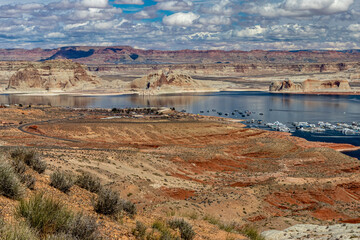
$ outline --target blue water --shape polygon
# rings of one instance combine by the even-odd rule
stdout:
[[[292,122],[306,121],[312,123],[316,123],[319,121],[334,123],[343,123],[360,122],[360,96],[307,95],[274,94],[263,92],[221,92],[217,93],[206,93],[148,96],[129,95],[109,96],[73,96],[69,95],[49,96],[0,95],[0,103],[7,104],[50,104],[53,106],[60,106],[93,108],[97,107],[102,108],[147,107],[158,107],[162,106],[169,107],[174,107],[178,110],[182,110],[192,113],[213,116],[219,116],[218,112],[222,113],[221,117],[227,117],[239,119],[249,119],[262,120],[263,123],[279,121],[290,126]],[[316,141],[342,143],[349,143],[360,147],[360,136],[345,136],[340,133],[331,133],[319,134],[299,132],[292,133],[296,136],[307,138],[307,140]],[[360,151],[348,153],[347,154],[355,157],[360,158]],[[243,116],[238,113],[246,111],[251,112],[250,116]]]

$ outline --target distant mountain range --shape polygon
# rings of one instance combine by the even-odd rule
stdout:
[[[0,61],[41,61],[57,59],[70,59],[77,62],[89,65],[117,64],[198,64],[255,63],[317,63],[340,62],[355,62],[360,61],[360,50],[327,51],[311,50],[287,51],[265,51],[261,50],[245,51],[241,51],[235,50],[231,51],[213,50],[186,50],[172,51],[146,50],[136,49],[129,46],[98,47],[84,46],[70,46],[53,49],[42,49],[38,48],[30,50],[24,49],[0,49]]]

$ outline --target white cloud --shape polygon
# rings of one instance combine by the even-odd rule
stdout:
[[[44,7],[44,5],[35,3],[28,3],[30,4],[26,4],[20,5],[20,8],[23,10],[35,10],[40,9]]]
[[[163,23],[166,25],[175,26],[182,26],[187,27],[192,25],[194,21],[200,17],[199,15],[195,14],[192,12],[186,13],[180,12],[167,16],[166,15],[163,19]]]
[[[311,25],[304,25],[304,26],[297,24],[283,24],[281,25],[276,25],[265,27],[258,25],[240,30],[234,32],[234,35],[241,38],[245,38],[262,39],[265,41],[285,41],[283,40],[291,41],[289,40],[296,41],[300,41],[306,39],[308,40],[313,39],[317,39],[325,36],[326,32],[325,28],[318,27]]]
[[[58,32],[52,32],[44,36],[47,38],[61,38],[65,37],[65,34]]]
[[[166,2],[161,2],[156,5],[156,8],[161,10],[176,11],[187,11],[192,9],[193,3],[189,1],[164,1]]]
[[[227,17],[223,16],[210,16],[212,17],[201,18],[200,17],[199,22],[205,25],[227,25],[231,24],[231,19]]]
[[[148,19],[153,18],[153,14],[152,14],[148,11],[143,10],[141,11],[140,11],[134,14],[134,17],[137,19]]]
[[[235,13],[235,10],[232,6],[232,2],[229,0],[222,0],[217,3],[211,6],[208,5],[208,3],[202,5],[201,10],[202,12],[215,15],[228,16],[230,16]]]
[[[128,4],[132,5],[130,4],[135,5],[144,5],[144,4],[143,0],[118,0],[113,3],[118,4]]]
[[[89,24],[89,22],[84,22],[82,23],[69,24],[65,26],[64,25],[64,30],[67,31],[73,29],[74,29],[85,26]]]
[[[259,14],[266,17],[302,17],[322,15],[328,15],[335,14],[347,11],[354,2],[354,0],[286,0],[281,3],[270,3],[262,5],[257,4],[253,3],[249,11],[251,13]]]
[[[80,21],[87,20],[99,20],[112,19],[115,14],[119,14],[123,11],[121,9],[113,8],[107,9],[93,8],[89,8],[85,10],[79,10],[75,11],[73,15],[70,16],[70,19],[75,20],[82,20]]]
[[[348,30],[352,31],[353,32],[360,32],[360,24],[352,24],[348,26]]]
[[[244,30],[237,31],[235,32],[236,36],[241,37],[245,37],[245,38],[249,37],[253,38],[262,37],[260,36],[266,32],[266,28],[261,27],[260,25],[256,25],[256,26],[248,28],[242,29]]]
[[[83,7],[94,8],[104,8],[108,7],[108,0],[82,0],[81,4],[82,4]]]

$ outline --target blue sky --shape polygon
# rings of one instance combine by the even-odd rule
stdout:
[[[168,50],[191,49],[251,50],[255,49],[276,50],[321,49],[360,49],[360,0],[222,0],[20,0],[14,0],[10,1],[0,0],[0,48],[53,48],[74,45],[110,46],[121,45],[128,45],[138,48]]]

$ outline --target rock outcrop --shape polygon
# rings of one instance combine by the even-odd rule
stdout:
[[[99,83],[99,80],[85,69],[81,64],[73,62],[70,60],[52,60],[50,61],[28,63],[24,68],[20,69],[10,77],[7,90],[34,91],[59,91],[59,90],[63,91],[93,88]]]
[[[352,91],[348,81],[346,80],[315,80],[309,79],[302,82],[292,82],[291,80],[277,81],[271,83],[269,89],[270,92],[285,92],[306,93],[329,92],[348,92]]]
[[[151,73],[146,76],[142,77],[131,82],[131,88],[134,89],[146,91],[151,92],[174,92],[189,91],[194,90],[192,91],[201,90],[207,87],[203,84],[198,82],[188,75],[183,74],[179,71],[173,71],[159,70],[159,71]]]

